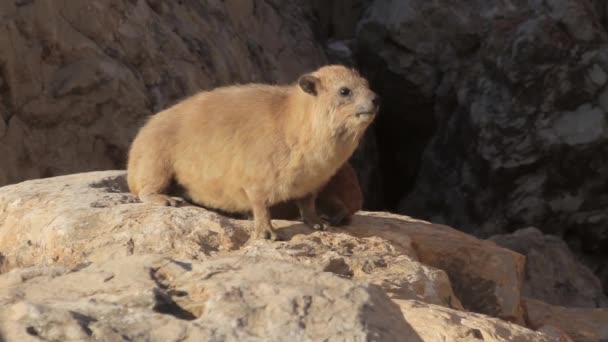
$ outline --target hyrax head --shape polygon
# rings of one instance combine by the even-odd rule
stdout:
[[[365,130],[373,120],[379,110],[379,97],[370,89],[367,81],[355,70],[339,65],[332,65],[323,67],[312,73],[301,76],[298,82],[300,88],[314,98],[313,120],[317,123],[318,129],[322,126],[330,129],[333,134],[345,137],[360,137]]]

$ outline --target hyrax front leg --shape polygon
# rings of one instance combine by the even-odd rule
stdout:
[[[310,194],[296,201],[298,207],[302,218],[304,222],[312,228],[316,230],[326,230],[327,226],[317,214],[315,204],[316,194]]]
[[[272,226],[271,223],[270,211],[265,202],[264,198],[254,191],[246,191],[250,201],[254,218],[254,231],[253,235],[252,235],[254,239],[269,239],[273,241],[277,241],[277,235]]]

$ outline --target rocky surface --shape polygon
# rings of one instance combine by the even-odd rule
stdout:
[[[301,73],[325,63],[323,48],[315,41],[311,27],[310,10],[297,1],[216,0],[203,2],[195,0],[171,1],[70,0],[66,1],[3,1],[0,5],[0,123],[1,186],[23,180],[87,170],[124,168],[128,145],[145,117],[198,90],[236,82],[291,82]]]
[[[394,130],[385,132],[386,142],[378,141],[380,150],[394,151],[383,171],[392,176],[387,186],[399,192],[392,197],[401,199],[397,209],[402,213],[454,226],[483,237],[531,226],[564,238],[577,253],[584,255],[587,263],[608,285],[608,271],[605,261],[608,256],[608,198],[604,191],[608,175],[607,145],[608,135],[608,63],[606,11],[604,2],[588,0],[509,0],[456,2],[445,0],[434,1],[416,0],[399,1],[375,0],[365,12],[357,31],[358,55],[355,59],[378,84],[384,84],[387,92],[399,91],[384,102],[389,108],[383,125]],[[418,146],[431,139],[423,154],[412,146],[412,135],[424,133],[417,141]]]
[[[524,313],[520,303],[524,256],[447,227],[392,214],[364,212],[356,215],[349,226],[316,233],[300,222],[274,221],[284,242],[249,240],[251,222],[227,217],[195,206],[161,207],[142,204],[126,191],[124,171],[106,171],[72,175],[25,182],[0,188],[0,249],[1,253],[0,310],[2,333],[13,338],[37,335],[50,339],[80,339],[126,337],[174,340],[203,338],[236,339],[292,334],[296,340],[316,340],[325,336],[379,340],[401,339],[431,341],[436,337],[456,341],[482,337],[488,341],[551,341],[548,335],[525,329]]]
[[[493,236],[489,239],[499,245],[517,252],[526,257],[525,274],[523,285],[523,295],[554,305],[573,307],[608,307],[608,297],[603,293],[600,281],[588,268],[578,262],[562,239],[551,235],[543,235],[541,231],[536,228],[526,228],[510,234]]]
[[[331,232],[312,232],[302,223],[274,220],[281,236],[288,241],[275,244],[265,241],[249,241],[251,223],[246,220],[231,219],[195,206],[186,206],[178,208],[143,205],[127,190],[124,171],[109,171],[71,175],[31,181],[4,187],[0,194],[0,249],[3,255],[0,270],[37,265],[60,265],[74,267],[86,261],[102,262],[135,254],[155,253],[186,260],[205,260],[217,254],[246,254],[264,256],[316,265],[318,269],[379,284],[396,298],[425,300],[431,303],[470,310],[521,322],[523,318],[519,302],[524,260],[521,255],[496,246],[490,242],[482,241],[450,228],[391,214],[370,213],[355,216],[348,227],[333,228]]]
[[[559,306],[554,306],[532,299],[525,299],[525,304],[527,311],[527,320],[530,326],[534,328],[545,326],[561,327],[574,341],[581,342],[604,341],[608,339],[608,309],[604,308],[574,308]]]
[[[399,305],[407,322],[415,329],[422,341],[518,341],[522,342],[533,341],[549,341],[558,342],[560,337],[556,338],[544,333],[531,334],[529,330],[517,325],[494,319],[482,315],[458,311],[414,301],[395,300],[395,302]]]
[[[132,256],[104,263],[91,265],[74,272],[62,267],[36,267],[13,271],[0,278],[0,327],[11,340],[18,337],[33,339],[34,336],[44,340],[159,340],[171,341],[184,340],[243,341],[284,340],[305,341],[341,339],[346,340],[397,341],[416,334],[399,313],[399,308],[376,286],[358,284],[325,272],[320,272],[280,261],[246,257],[236,258],[221,258],[201,263],[180,262],[157,256]]]

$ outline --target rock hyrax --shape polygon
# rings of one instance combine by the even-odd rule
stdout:
[[[130,189],[142,202],[163,205],[176,205],[177,201],[166,193],[173,180],[184,188],[189,199],[196,204],[229,212],[252,212],[254,219],[254,237],[277,239],[272,227],[269,207],[284,200],[295,199],[304,222],[316,229],[325,229],[325,225],[315,211],[315,195],[350,157],[378,110],[378,96],[369,89],[368,82],[354,70],[333,64],[301,76],[295,84],[282,86],[255,84],[228,86],[198,93],[151,117],[135,137],[129,153],[128,170],[128,184]]]

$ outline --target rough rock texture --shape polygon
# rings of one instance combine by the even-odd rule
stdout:
[[[379,285],[393,298],[419,300],[429,303],[462,310],[462,304],[453,292],[449,278],[444,271],[417,262],[417,255],[410,244],[398,247],[383,238],[375,237],[356,238],[343,233],[328,232],[315,232],[309,235],[295,235],[287,242],[279,245],[266,241],[256,241],[243,247],[237,254],[258,257],[264,257],[306,264],[320,270],[334,273],[343,276]]]
[[[314,39],[308,7],[297,1],[212,0],[203,2],[196,0],[169,1],[147,0],[131,1],[113,0],[67,1],[1,1],[0,6],[0,151],[3,160],[0,169],[0,185],[30,179],[86,170],[123,168],[128,144],[145,117],[198,90],[235,82],[259,81],[270,82],[291,82],[301,73],[325,63],[324,51]]]
[[[204,260],[218,253],[246,253],[277,256],[283,259],[306,261],[308,255],[318,267],[340,274],[378,283],[397,298],[424,299],[429,302],[455,308],[463,306],[467,309],[523,323],[519,299],[525,258],[518,254],[444,226],[440,226],[396,215],[373,213],[355,216],[349,226],[326,233],[312,233],[304,224],[287,221],[275,221],[279,234],[290,242],[281,242],[279,246],[261,241],[243,248],[248,241],[251,221],[231,219],[195,206],[175,208],[144,205],[126,190],[124,171],[108,171],[72,175],[31,181],[4,187],[0,193],[0,249],[3,255],[0,269],[6,270],[18,267],[57,264],[73,267],[85,261],[105,261],[139,253],[157,253],[181,259]],[[335,234],[346,231],[349,235]]]
[[[444,270],[448,274],[456,295],[461,301],[465,309],[517,322],[523,322],[520,304],[520,294],[523,277],[525,259],[522,255],[499,247],[489,241],[483,241],[449,227],[409,218],[405,220],[403,216],[372,212],[359,216],[347,229],[348,233],[358,237],[380,236],[396,244],[404,244],[404,236],[410,241],[421,263]]]
[[[74,270],[58,266],[17,269],[0,276],[0,337],[6,340],[35,341],[42,339],[67,341],[108,340],[193,341],[209,340],[218,341],[308,341],[327,340],[370,341],[521,341],[542,342],[557,341],[544,334],[486,316],[458,311],[416,301],[400,300],[393,302],[376,286],[357,283],[326,272],[315,271],[305,266],[270,259],[246,257],[230,257],[201,262],[183,262],[155,255],[139,255],[87,266]]]
[[[248,241],[251,221],[229,218],[196,206],[160,207],[139,203],[126,189],[124,170],[80,174],[29,181],[0,188],[0,234],[1,268],[3,272],[26,267],[62,266],[79,270],[91,262],[102,266],[135,255],[154,253],[192,264],[205,264],[221,258],[244,258],[307,266],[310,272],[330,272],[351,282],[374,284],[396,300],[415,300],[431,305],[427,310],[434,311],[434,305],[457,310],[465,309],[523,324],[524,320],[520,300],[524,258],[519,254],[497,246],[493,242],[480,240],[448,227],[391,214],[363,212],[356,215],[349,226],[331,229],[327,232],[315,232],[299,222],[274,221],[284,242]],[[191,313],[196,311],[176,292],[171,298],[181,309]],[[480,318],[479,324],[491,324],[484,329],[498,329],[495,323]],[[421,329],[432,329],[428,322],[419,321]],[[166,277],[172,283],[176,276]],[[458,317],[470,315],[462,311]]]
[[[548,235],[543,235],[541,231],[536,228],[526,228],[507,235],[496,235],[489,239],[499,245],[522,254],[526,257],[525,272],[523,287],[523,295],[554,305],[574,307],[608,307],[608,299],[602,290],[600,281],[589,269],[578,262],[572,254],[565,242],[556,236]]]
[[[0,332],[7,341],[31,340],[35,337],[46,340],[78,340],[229,341],[316,341],[320,340],[399,341],[417,335],[401,316],[398,308],[377,286],[358,284],[325,272],[314,271],[305,267],[269,259],[249,258],[222,258],[201,263],[180,262],[157,256],[149,255],[128,257],[86,267],[74,272],[62,267],[35,267],[11,271],[0,278]]]
[[[527,314],[527,320],[530,327],[536,329],[545,325],[549,325],[560,328],[564,331],[576,342],[600,342],[608,340],[608,309],[604,308],[571,308],[560,306],[554,306],[532,299],[525,299],[525,303]],[[545,331],[542,328],[538,330]]]
[[[507,0],[477,1],[375,0],[367,10],[358,27],[359,62],[389,89],[401,89],[388,106],[397,107],[386,124],[406,136],[388,144],[399,148],[389,167],[400,169],[401,177],[409,177],[413,168],[417,177],[412,190],[407,196],[408,184],[398,180],[387,185],[401,192],[400,213],[449,224],[484,237],[530,226],[561,236],[578,252],[589,256],[587,261],[608,285],[608,266],[604,261],[608,254],[608,198],[604,189],[608,179],[608,53],[605,3],[588,0]],[[430,132],[432,138],[418,168],[418,153],[402,147],[412,138],[402,128],[405,121],[412,125],[407,131]],[[381,152],[385,145],[379,141]]]
[[[531,334],[529,330],[517,325],[505,322],[498,319],[490,319],[483,315],[463,312],[409,300],[395,300],[401,309],[406,320],[413,328],[423,341],[491,341],[512,342],[545,341],[560,342],[559,337],[555,338],[543,333],[537,332]]]
[[[558,342],[574,342],[570,336],[561,329],[551,325],[545,325],[535,331],[541,332],[549,336],[553,341]]]

